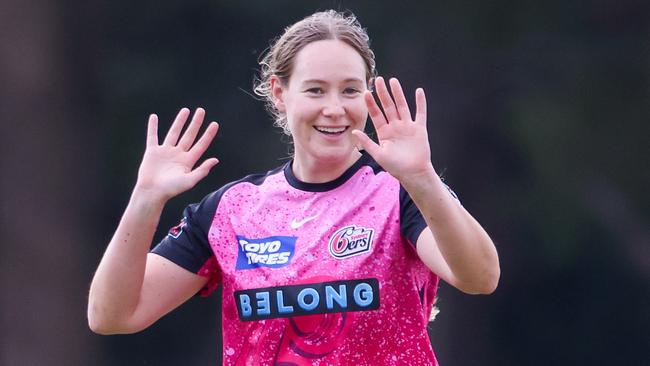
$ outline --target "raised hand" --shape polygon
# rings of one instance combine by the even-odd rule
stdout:
[[[218,126],[217,122],[211,122],[201,137],[196,140],[201,125],[205,116],[205,110],[198,107],[186,131],[181,136],[181,132],[190,114],[190,109],[184,108],[179,111],[162,144],[158,140],[158,118],[156,114],[152,114],[149,118],[145,153],[139,169],[136,189],[147,192],[156,198],[165,201],[195,186],[197,182],[204,178],[219,161],[215,158],[210,158],[201,163],[198,167],[194,168],[198,161],[217,134]]]
[[[419,88],[415,91],[416,103],[415,119],[413,119],[408,105],[399,81],[394,78],[390,79],[391,95],[383,77],[378,77],[375,83],[376,89],[382,108],[379,107],[370,91],[366,91],[364,98],[378,138],[378,144],[371,140],[364,132],[356,130],[352,132],[357,138],[361,146],[390,174],[401,180],[408,177],[429,173],[433,170],[430,153],[426,122],[426,99],[423,89]]]

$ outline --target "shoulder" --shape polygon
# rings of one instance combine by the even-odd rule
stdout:
[[[282,172],[286,165],[284,165],[263,173],[250,174],[238,180],[232,181],[224,185],[217,190],[212,192],[203,198],[202,202],[204,201],[214,208],[216,208],[225,195],[232,191],[239,189],[244,186],[254,186],[259,187],[267,183],[269,179],[282,173]]]
[[[282,173],[286,167],[288,163],[268,171],[264,173],[260,173],[250,174],[236,181],[231,182],[222,187],[221,190],[228,189],[239,184],[247,183],[259,186],[263,184],[271,177],[276,176]]]

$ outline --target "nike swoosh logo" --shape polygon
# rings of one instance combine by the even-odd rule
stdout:
[[[296,221],[296,219],[293,219],[290,225],[291,228],[293,229],[297,229],[299,228],[308,222],[311,221],[317,217],[319,215],[313,215],[315,216],[311,216],[299,221]]]

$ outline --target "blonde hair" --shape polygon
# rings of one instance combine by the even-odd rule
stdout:
[[[357,51],[364,61],[366,68],[366,80],[369,84],[376,75],[374,53],[370,48],[370,42],[367,32],[360,24],[352,13],[346,14],[332,10],[315,13],[286,28],[283,34],[273,41],[259,62],[260,68],[259,74],[254,83],[254,93],[263,98],[267,109],[274,119],[274,125],[281,128],[285,134],[290,135],[285,114],[277,110],[273,101],[270,81],[273,76],[277,76],[281,83],[286,85],[292,73],[294,60],[299,51],[310,43],[322,40],[339,40],[346,43]]]

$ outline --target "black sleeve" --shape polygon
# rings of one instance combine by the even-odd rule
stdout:
[[[400,229],[401,233],[414,247],[416,246],[418,237],[427,226],[425,220],[417,207],[405,189],[400,184],[400,193],[399,197],[400,201]],[[457,196],[450,187],[445,184],[445,186],[454,199],[460,204]]]
[[[415,247],[419,236],[427,226],[427,225],[419,210],[404,188],[400,184],[400,192],[399,196],[400,202],[400,230],[403,237],[404,237]]]
[[[168,259],[191,272],[198,274],[199,271],[213,255],[208,239],[208,232],[214,217],[220,194],[214,192],[204,198],[201,202],[189,205],[185,208],[181,222],[176,226],[171,228],[165,238],[150,251]]]

